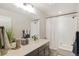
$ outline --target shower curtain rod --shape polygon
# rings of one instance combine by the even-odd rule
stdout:
[[[31,21],[37,21],[41,19],[35,19]]]
[[[79,12],[72,12],[70,13],[63,14],[54,16],[45,17],[47,18],[50,18],[62,16],[67,15],[78,13]]]

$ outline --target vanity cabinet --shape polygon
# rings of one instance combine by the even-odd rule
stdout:
[[[30,41],[29,44],[22,46],[21,47],[21,48],[14,50],[9,50],[6,55],[5,53],[5,56],[48,56],[49,54],[49,40],[45,39],[41,39],[34,41]]]
[[[37,49],[32,52],[24,56],[38,56],[38,49]]]
[[[49,44],[48,43],[40,47],[26,55],[24,56],[48,56],[49,54]]]

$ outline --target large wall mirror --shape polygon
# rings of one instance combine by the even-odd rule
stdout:
[[[10,17],[4,16],[0,16],[0,26],[4,26],[6,30],[7,29],[11,29],[12,27],[12,22]]]
[[[39,39],[40,37],[40,20],[32,20],[31,25],[31,36],[35,36],[34,35],[38,37]]]

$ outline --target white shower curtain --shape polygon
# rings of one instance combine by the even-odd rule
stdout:
[[[63,16],[52,18],[47,19],[46,29],[47,35],[47,37],[50,41],[50,48],[53,49],[63,49],[67,50],[72,51],[73,43],[75,40],[75,35],[77,26],[77,22],[75,17],[73,20],[72,15],[65,15],[67,16]]]

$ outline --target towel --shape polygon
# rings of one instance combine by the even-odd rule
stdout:
[[[9,49],[10,47],[9,38],[8,40],[7,34],[5,29],[4,31],[4,39],[5,45],[5,49]]]
[[[4,40],[3,36],[2,29],[0,29],[0,47],[1,49],[4,45],[4,41],[2,40]]]

